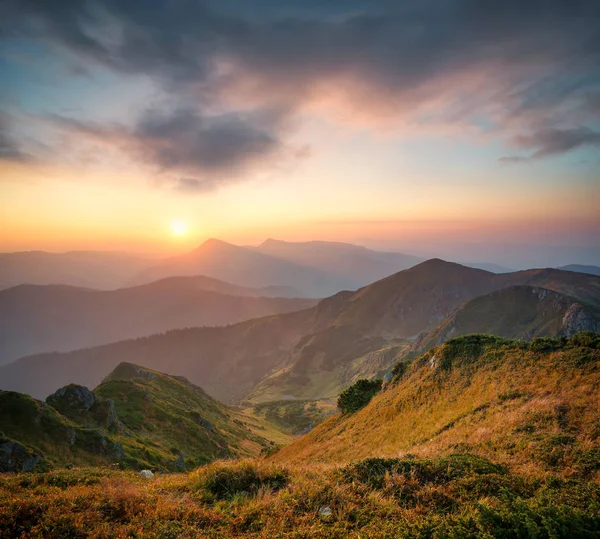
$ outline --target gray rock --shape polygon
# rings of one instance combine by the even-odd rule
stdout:
[[[198,412],[193,411],[189,413],[190,417],[194,422],[202,427],[209,432],[214,432],[214,425],[209,421],[201,416]]]
[[[586,311],[586,309],[580,303],[572,303],[564,314],[562,321],[563,331],[568,338],[579,332],[584,331],[600,332],[600,321]]]
[[[185,461],[183,453],[180,451],[177,457],[173,462],[174,465],[178,470],[183,471],[185,470]]]
[[[70,384],[57,390],[58,391],[46,398],[46,403],[67,417],[73,418],[86,413],[97,403],[97,397],[93,392],[86,387],[74,384]]]
[[[21,444],[4,438],[0,438],[0,472],[29,472],[34,470],[37,465],[41,462],[42,456],[34,453]]]
[[[152,479],[154,476],[153,472],[149,470],[143,470],[139,472],[139,474],[140,476],[145,478],[148,479]]]
[[[330,507],[326,506],[324,506],[320,508],[318,512],[320,517],[326,520],[330,519],[332,515],[332,511]]]

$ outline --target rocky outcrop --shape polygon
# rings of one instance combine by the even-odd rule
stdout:
[[[34,470],[37,465],[42,461],[42,454],[37,454],[20,444],[4,437],[0,434],[0,472],[29,472]]]
[[[60,388],[46,399],[46,403],[51,406],[63,415],[72,419],[76,419],[87,414],[90,410],[97,402],[97,398],[93,391],[84,386],[73,384]]]
[[[577,333],[583,331],[600,332],[600,320],[588,312],[582,304],[578,303],[572,303],[565,313],[562,320],[563,332],[567,337],[571,337]]]
[[[124,429],[118,418],[113,399],[104,399],[97,397],[95,393],[86,387],[74,384],[72,384],[59,389],[46,399],[46,403],[64,416],[77,422],[90,424],[105,428],[122,433]]]
[[[214,432],[214,426],[211,422],[204,418],[196,411],[191,411],[193,412],[189,412],[190,418],[197,424],[204,428],[208,432]]]

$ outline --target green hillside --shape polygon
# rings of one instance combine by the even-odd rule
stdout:
[[[184,378],[167,375],[123,362],[94,391],[73,384],[60,389],[48,398],[45,403],[16,392],[0,392],[0,431],[5,441],[0,456],[0,470],[43,469],[73,465],[111,465],[116,463],[122,468],[165,470],[183,470],[220,458],[245,457],[259,454],[263,448],[286,442],[288,438],[265,420],[254,418],[219,403]]]
[[[484,333],[524,340],[529,340],[536,337],[559,336],[570,336],[580,331],[600,331],[600,309],[586,304],[572,297],[543,288],[524,286],[516,286],[499,290],[476,298],[466,303],[449,316],[438,326],[424,335],[413,345],[412,349],[424,351],[453,337],[477,333]]]

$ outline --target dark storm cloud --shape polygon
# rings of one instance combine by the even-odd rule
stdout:
[[[53,114],[46,115],[45,120],[54,127],[67,133],[74,134],[76,138],[111,144],[124,148],[140,161],[154,166],[163,172],[178,171],[203,177],[199,179],[185,177],[174,181],[176,189],[188,192],[200,192],[212,190],[220,184],[233,181],[240,170],[246,170],[261,161],[282,151],[282,143],[277,137],[277,114],[254,114],[243,116],[238,114],[202,115],[194,109],[159,109],[153,108],[145,111],[133,126],[120,124],[104,125]]]
[[[538,158],[562,153],[596,142],[590,124],[600,119],[597,105],[600,94],[600,2],[596,0],[413,0],[402,1],[324,0],[217,0],[60,0],[8,0],[2,13],[3,35],[37,34],[87,59],[124,73],[142,73],[158,81],[174,99],[185,103],[189,111],[145,117],[132,131],[153,161],[166,168],[217,170],[225,163],[242,164],[272,153],[284,136],[286,121],[320,92],[341,95],[351,113],[373,109],[381,117],[415,114],[423,108],[426,118],[458,124],[485,117],[501,137],[514,140],[516,133],[524,133],[517,144]],[[211,118],[210,106],[224,96],[238,98],[253,114],[238,112]],[[277,109],[277,120],[265,127],[261,116]]]

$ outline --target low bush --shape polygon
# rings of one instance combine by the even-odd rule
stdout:
[[[382,379],[371,380],[361,379],[341,393],[337,402],[338,407],[343,414],[350,414],[354,413],[367,405],[371,400],[381,389],[382,383]]]
[[[269,489],[275,491],[284,487],[288,482],[289,476],[285,469],[272,464],[253,460],[243,460],[235,462],[219,461],[199,469],[190,475],[190,488],[203,498],[209,500],[229,500],[237,496],[253,496],[261,489]]]

